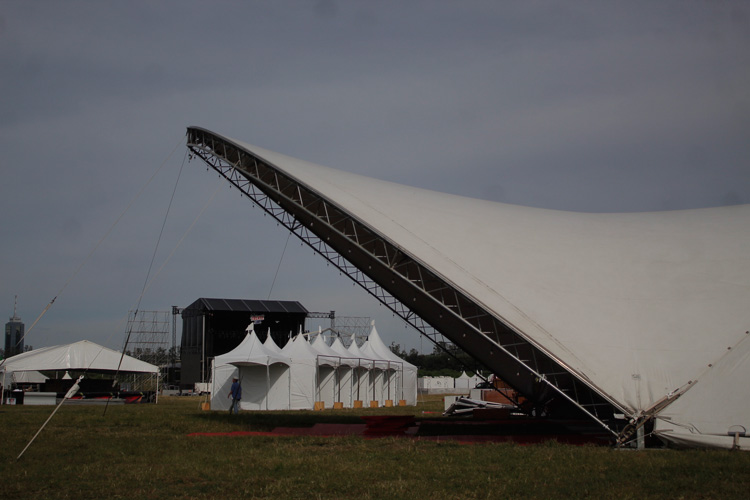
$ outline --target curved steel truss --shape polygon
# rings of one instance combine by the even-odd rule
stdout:
[[[561,363],[446,281],[388,239],[338,206],[336,200],[326,199],[287,175],[280,169],[230,140],[202,128],[189,127],[187,145],[192,153],[218,172],[271,216],[406,322],[435,343],[445,337],[500,377],[523,396],[529,409],[554,415],[578,416],[582,413],[597,422],[615,437],[623,422],[615,420],[615,413],[628,413],[604,394],[591,381],[573,373]]]

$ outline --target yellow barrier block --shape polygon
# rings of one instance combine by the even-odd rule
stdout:
[[[343,409],[343,402],[334,402],[333,409]]]
[[[353,403],[353,408],[362,408],[363,406],[363,401],[359,400],[355,400]]]
[[[374,401],[370,401],[370,408],[378,408],[379,406],[379,402],[376,400],[372,400]]]
[[[385,407],[393,407],[393,400],[385,400]]]
[[[402,400],[404,399],[400,400],[399,399],[398,406],[406,406],[406,400]]]
[[[324,410],[325,408],[325,402],[321,401],[319,401],[314,403],[314,409],[315,411],[320,410]]]
[[[205,411],[206,410],[210,410],[210,402],[204,402],[202,403],[201,404],[201,409]]]

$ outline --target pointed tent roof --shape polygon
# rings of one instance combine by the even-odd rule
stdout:
[[[291,358],[292,362],[305,361],[310,360],[314,364],[320,353],[305,339],[303,335],[298,335],[287,343],[281,351],[283,355]],[[322,357],[317,363],[321,365],[338,366],[338,360],[333,359],[326,357]]]
[[[269,333],[266,338],[267,339],[263,342],[263,346],[273,352],[279,355],[282,351],[280,347],[275,342],[270,334],[270,330]]]
[[[329,347],[320,333],[316,338],[310,341],[310,345],[316,350],[321,361],[325,359],[333,366],[337,366],[341,364],[341,355]]]
[[[215,358],[215,366],[230,364],[237,366],[244,365],[269,365],[275,363],[281,363],[289,365],[292,361],[280,352],[276,352],[267,348],[262,344],[253,330],[250,331],[239,345],[231,351]]]
[[[599,392],[633,418],[690,387],[706,368],[721,361],[729,347],[750,342],[750,258],[750,205],[666,212],[601,214],[568,212],[517,206],[451,195],[383,181],[317,165],[234,140],[227,140],[266,162],[318,196],[331,201],[351,216],[495,317],[574,376]],[[735,399],[750,398],[750,387],[741,382],[750,375],[750,363],[744,361],[725,382],[723,393]],[[725,433],[724,426],[734,424],[734,416],[724,415],[710,432]],[[689,389],[681,398],[691,398]],[[747,422],[747,410],[741,416]]]
[[[330,347],[332,351],[336,352],[340,357],[340,363],[350,366],[357,366],[358,364],[357,360],[352,358],[350,351],[346,348],[338,337],[334,341]]]
[[[378,333],[374,323],[369,334],[366,346],[368,346],[369,350],[380,359],[398,363],[406,368],[416,368],[415,366],[394,354],[384,343]]]
[[[102,371],[116,371],[120,365],[120,372],[145,373],[158,373],[159,367],[121,353],[86,340],[74,343],[37,349],[8,358],[0,366],[0,370],[15,371],[89,370]]]
[[[360,360],[364,360],[373,361],[370,357],[361,350],[356,341],[356,338],[352,334],[352,341],[348,349],[352,357]]]

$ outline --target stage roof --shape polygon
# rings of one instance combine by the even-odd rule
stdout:
[[[184,309],[191,310],[201,310],[231,312],[266,313],[280,313],[307,314],[308,312],[299,302],[293,301],[260,300],[238,299],[205,298],[199,298]]]

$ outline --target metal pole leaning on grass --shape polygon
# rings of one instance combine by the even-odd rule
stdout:
[[[80,375],[76,382],[65,395],[44,423],[21,452],[18,456],[16,460],[18,461],[40,433],[45,427],[65,401],[74,395],[80,388],[79,384],[83,378],[83,375]]]

